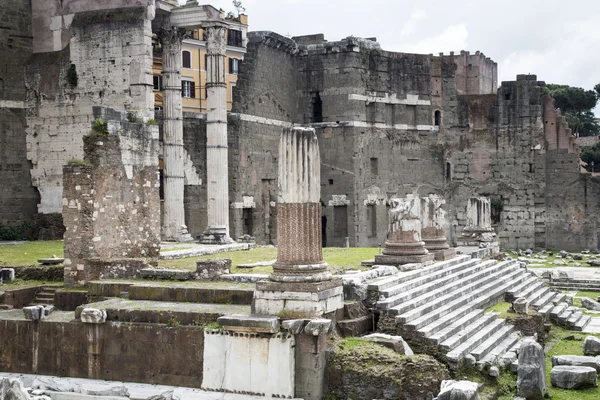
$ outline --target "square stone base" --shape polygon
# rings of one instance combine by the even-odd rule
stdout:
[[[448,248],[450,249],[438,250],[430,250],[430,251],[434,256],[436,261],[444,261],[452,259],[456,257],[457,255],[456,250],[452,248]]]
[[[375,255],[375,265],[391,265],[396,266],[406,264],[420,263],[424,266],[428,265],[433,263],[435,256],[431,253],[423,255],[400,256],[380,255]]]
[[[323,282],[309,283],[285,283],[269,281],[261,281],[257,283],[252,306],[252,314],[289,316],[295,318],[314,317],[338,311],[344,307],[344,300],[342,280],[338,278]]]

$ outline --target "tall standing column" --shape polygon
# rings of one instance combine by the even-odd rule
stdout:
[[[289,311],[305,316],[319,316],[332,313],[343,307],[343,288],[340,278],[333,278],[322,258],[321,237],[320,172],[320,158],[317,138],[313,128],[294,127],[284,129],[281,135],[279,151],[279,170],[278,179],[279,193],[277,209],[277,233],[278,245],[277,260],[268,281],[258,282],[254,296],[253,313],[277,315],[283,311]]]
[[[173,27],[165,27],[160,31],[163,53],[163,69],[162,73],[163,81],[163,159],[164,163],[163,178],[164,191],[163,216],[163,239],[171,241],[189,241],[194,240],[188,233],[185,223],[184,200],[183,133],[181,79],[181,57],[182,41],[185,34],[184,30]]]
[[[435,256],[435,260],[440,261],[448,260],[456,257],[456,250],[451,248],[448,243],[443,226],[446,224],[445,211],[443,208],[445,200],[435,195],[430,195],[429,197],[421,198],[421,203],[422,239],[425,244],[425,248]]]
[[[207,77],[206,82],[207,96],[207,198],[208,226],[200,241],[207,244],[224,244],[232,242],[229,232],[228,161],[227,124],[227,85],[225,79],[227,25],[221,22],[211,22],[203,25],[207,39]]]

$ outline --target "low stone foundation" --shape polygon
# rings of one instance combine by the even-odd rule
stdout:
[[[28,280],[35,280],[57,282],[62,282],[64,277],[64,267],[61,265],[57,266],[23,266],[9,267],[15,269],[15,274],[17,279]]]
[[[93,280],[114,279],[127,279],[136,278],[139,276],[138,271],[148,267],[147,261],[144,259],[129,258],[123,259],[112,259],[94,258],[84,260],[85,270],[85,277],[86,283]]]
[[[26,306],[30,304],[33,300],[38,292],[42,290],[41,285],[32,287],[10,290],[3,293],[0,297],[0,304],[4,304],[12,307],[13,308],[21,308]]]
[[[85,291],[61,290],[57,290],[54,295],[54,301],[53,305],[58,309],[64,311],[73,311],[79,306],[88,302],[87,296],[87,292]]]

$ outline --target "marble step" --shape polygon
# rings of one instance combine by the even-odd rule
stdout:
[[[558,322],[559,317],[569,306],[566,302],[562,302],[557,305],[553,307],[549,314],[550,319],[553,321]]]
[[[548,306],[552,306],[552,299],[556,296],[556,292],[552,291],[548,288],[549,289],[547,293],[542,297],[537,300],[531,304],[532,308],[537,311],[541,310],[544,307],[548,305]]]
[[[506,325],[502,327],[491,336],[485,340],[478,346],[473,350],[469,353],[478,361],[479,361],[484,357],[505,339],[512,333],[515,331],[514,325]]]
[[[453,279],[457,279],[457,277],[461,277],[484,268],[483,263],[476,259],[473,259],[432,273],[379,291],[380,295],[387,297],[395,296],[401,293],[422,289],[426,287],[430,287],[432,283]]]
[[[518,333],[512,332],[511,334],[493,348],[487,355],[477,362],[480,371],[484,365],[493,365],[497,363],[498,359],[510,350],[515,349],[515,346],[520,342],[520,337]]]
[[[590,322],[591,320],[591,316],[585,315],[584,315],[571,327],[575,331],[582,332],[585,328]]]
[[[477,333],[455,348],[449,351],[446,355],[447,359],[453,362],[459,362],[465,355],[469,353],[503,327],[506,322],[502,319],[496,319],[477,332]]]
[[[375,290],[382,291],[405,282],[425,276],[435,272],[467,261],[471,259],[471,257],[467,255],[463,255],[450,260],[435,263],[430,266],[416,270],[404,273],[400,273],[391,277],[382,278],[369,283],[368,288],[370,290]]]
[[[436,280],[420,287],[415,288],[388,298],[377,303],[377,309],[387,310],[411,300],[419,299],[418,301],[426,302],[435,297],[451,291],[456,287],[473,281],[483,276],[493,273],[493,271],[498,269],[496,261],[488,261],[478,264],[456,274]],[[403,308],[398,308],[398,312],[402,312]]]
[[[484,315],[484,310],[480,309],[472,310],[470,306],[466,305],[445,315],[434,322],[418,330],[417,331],[437,344],[441,343],[449,337],[473,323]]]
[[[536,303],[538,301],[549,294],[551,294],[550,288],[544,285],[541,286],[543,287],[541,287],[528,297],[527,296],[527,301],[534,309],[535,311],[536,309],[534,306]]]
[[[508,290],[505,295],[505,300],[509,302],[513,301],[520,296],[519,294],[524,290],[538,283],[539,279],[534,275],[529,275],[522,283]]]
[[[389,311],[392,315],[409,315],[409,319],[403,320],[401,318],[400,322],[405,322],[422,315],[448,302],[472,291],[482,285],[492,282],[496,282],[507,274],[518,271],[518,265],[512,263],[508,268],[500,263],[494,266],[465,278],[450,283],[435,290],[392,307]]]
[[[502,296],[507,287],[523,278],[518,265],[515,270],[509,271],[502,271],[483,280],[474,282],[455,291],[439,298],[432,302],[423,306],[418,307],[406,313],[399,315],[396,319],[397,322],[405,324],[410,329],[419,329],[431,323],[452,311],[471,302],[472,309],[480,308],[484,308]]]
[[[440,343],[440,348],[444,351],[448,352],[455,348],[464,342],[493,321],[497,319],[499,313],[486,313],[471,324],[465,327],[448,338]]]

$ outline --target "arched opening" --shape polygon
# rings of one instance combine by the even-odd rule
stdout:
[[[185,49],[182,53],[182,67],[185,68],[192,68],[191,57],[191,52],[186,50]]]
[[[441,124],[441,112],[440,110],[436,110],[434,114],[434,125],[436,126],[440,126]]]

